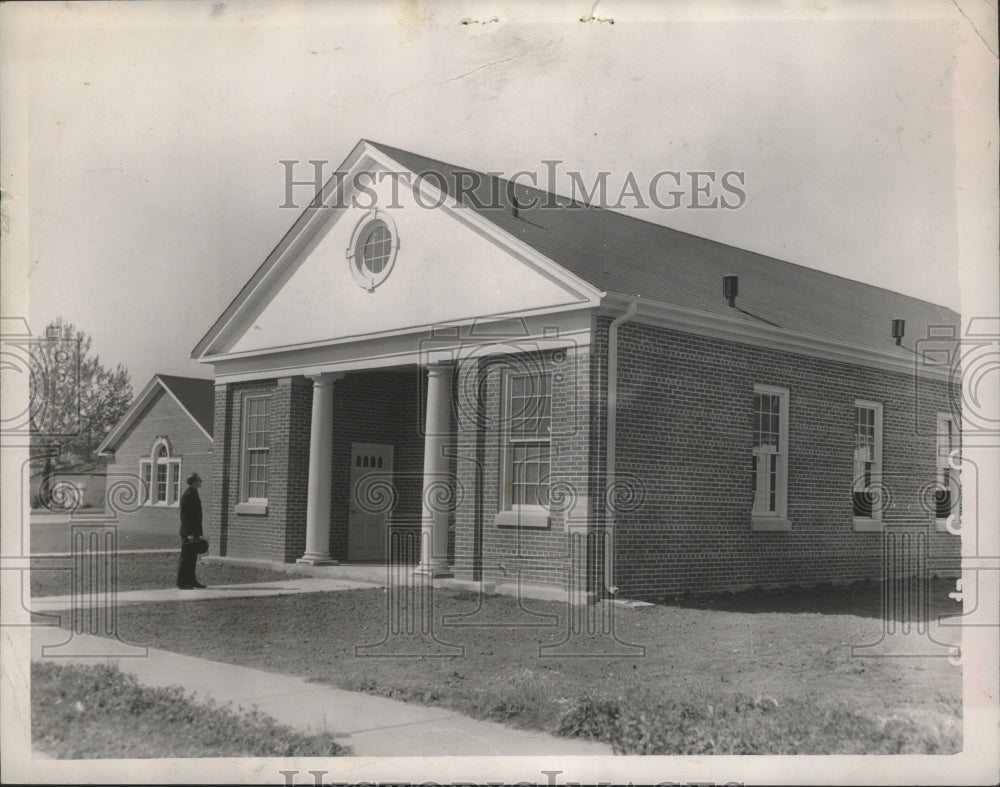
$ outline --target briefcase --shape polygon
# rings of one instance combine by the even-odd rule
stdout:
[[[199,538],[191,541],[186,541],[182,543],[182,551],[191,554],[199,555],[204,554],[209,550],[209,544],[207,540],[203,538]]]

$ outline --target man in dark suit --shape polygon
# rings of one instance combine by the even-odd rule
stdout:
[[[180,520],[181,552],[176,586],[181,589],[205,588],[197,579],[195,573],[198,552],[196,551],[197,543],[203,536],[202,519],[202,508],[198,490],[202,484],[202,478],[195,472],[187,480],[187,488],[180,498]]]

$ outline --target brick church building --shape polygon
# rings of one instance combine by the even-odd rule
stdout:
[[[191,353],[215,369],[214,441],[207,534],[215,554],[315,564],[412,558],[427,575],[581,588],[588,594],[633,597],[775,584],[857,580],[881,576],[885,533],[901,529],[920,534],[928,554],[939,559],[958,558],[958,373],[947,364],[922,363],[918,344],[927,337],[957,335],[959,315],[941,306],[698,237],[372,142],[361,141]]]

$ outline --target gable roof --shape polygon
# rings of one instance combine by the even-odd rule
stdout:
[[[156,374],[156,378],[174,397],[180,405],[203,431],[211,438],[213,434],[214,414],[214,381],[210,379],[184,377]]]
[[[717,242],[517,183],[513,190],[521,204],[515,216],[508,199],[491,197],[491,190],[506,195],[509,181],[498,177],[499,189],[485,174],[432,159],[372,141],[371,145],[413,173],[441,173],[428,180],[504,231],[517,238],[598,289],[633,299],[651,301],[825,338],[853,346],[912,357],[912,349],[896,347],[889,333],[892,318],[905,318],[907,341],[927,336],[927,325],[959,324],[959,314],[945,307],[878,287]],[[735,308],[729,307],[722,293],[722,277],[728,275],[739,275],[739,292]],[[461,188],[470,183],[478,184],[473,189]]]
[[[876,352],[912,364],[914,340],[928,336],[928,326],[959,324],[959,315],[949,308],[885,289],[686,233],[624,214],[376,142],[362,139],[337,171],[344,172],[374,150],[376,157],[416,175],[435,174],[424,181],[489,222],[508,237],[518,240],[575,277],[607,295],[669,306],[757,326]],[[192,351],[192,358],[201,356],[237,314],[302,229],[323,209],[307,208]],[[739,292],[735,307],[729,307],[722,294],[722,276],[739,275]],[[897,347],[890,335],[890,321],[896,317],[906,320],[906,343]],[[323,187],[319,204],[324,206],[338,183],[336,173]],[[514,193],[519,204],[516,211],[506,194]]]
[[[122,418],[112,429],[97,450],[98,455],[113,450],[155,397],[162,392],[170,396],[188,417],[197,425],[210,441],[214,441],[213,435],[214,417],[214,381],[210,379],[193,378],[167,375],[155,374]]]

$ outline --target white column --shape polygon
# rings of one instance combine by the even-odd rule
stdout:
[[[425,434],[423,497],[420,573],[435,576],[451,576],[447,560],[448,534],[448,512],[444,505],[434,505],[435,499],[443,497],[434,493],[433,487],[444,482],[453,483],[448,474],[448,459],[444,451],[451,433],[451,393],[452,369],[450,365],[434,364],[428,366],[428,377]]]
[[[331,491],[333,407],[333,385],[338,376],[322,376],[314,377],[312,408],[306,525],[306,553],[296,562],[314,565],[336,564],[329,551]]]

